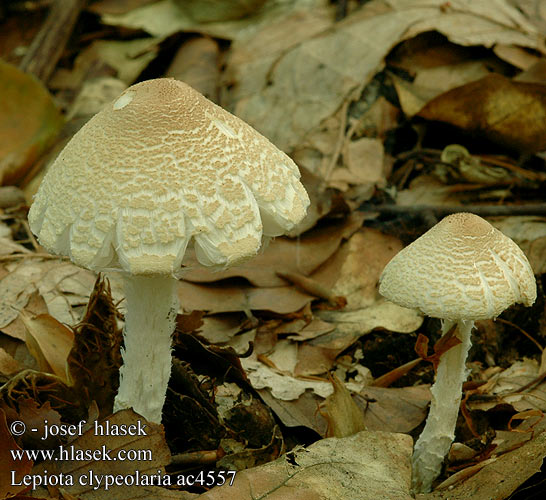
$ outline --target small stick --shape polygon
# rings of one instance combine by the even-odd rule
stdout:
[[[521,333],[537,346],[540,351],[543,353],[544,349],[539,342],[535,339],[528,333],[520,327],[517,325],[507,320],[501,318],[497,318],[496,322],[497,321],[501,322],[510,326],[521,332]]]
[[[279,271],[275,273],[280,277],[290,282],[305,292],[328,301],[335,306],[344,306],[346,302],[344,298],[339,296],[335,296],[332,291],[313,279],[294,272],[281,272]]]
[[[17,253],[6,255],[0,256],[0,262],[5,261],[10,261],[19,259],[40,258],[45,259],[68,260],[68,257],[64,257],[47,253],[37,253],[28,251],[30,253]]]
[[[78,17],[87,0],[55,0],[42,27],[32,42],[25,55],[19,65],[20,69],[35,76],[44,83],[47,83],[55,68],[59,60],[71,34]]]
[[[222,455],[221,451],[215,450],[204,450],[202,451],[190,452],[173,455],[171,459],[170,466],[183,466],[183,467],[199,465],[207,465],[214,464]]]
[[[393,205],[380,205],[364,204],[359,207],[358,211],[371,212],[378,212],[382,214],[390,214],[394,215],[403,214],[413,214],[411,215],[430,213],[438,217],[443,217],[454,213],[463,212],[469,212],[484,217],[492,216],[525,215],[529,215],[546,216],[546,204],[542,203],[538,204],[514,205],[447,205],[443,206],[427,205],[411,205],[407,206]]]
[[[22,222],[26,232],[29,237],[29,239],[34,248],[35,251],[39,251],[41,247],[37,241],[35,237],[30,228],[29,224],[27,220],[23,219]]]
[[[392,383],[396,381],[408,373],[416,366],[422,361],[422,358],[417,358],[400,366],[388,372],[381,376],[376,378],[371,385],[375,387],[389,387]]]

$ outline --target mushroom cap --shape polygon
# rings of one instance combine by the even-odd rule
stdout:
[[[291,230],[305,215],[310,199],[299,180],[300,174],[295,163],[249,125],[213,103],[183,82],[172,79],[157,79],[143,82],[130,87],[80,129],[69,142],[49,169],[36,195],[28,217],[31,229],[49,252],[68,256],[78,265],[94,270],[121,270],[136,274],[173,274],[180,268],[188,244],[193,237],[197,258],[203,265],[228,266],[255,255],[261,246],[263,236],[277,236]]]
[[[398,253],[386,266],[380,278],[379,292],[388,299],[404,307],[416,309],[429,316],[456,321],[495,318],[505,309],[515,303],[522,303],[527,306],[532,305],[536,298],[536,283],[532,269],[524,253],[513,241],[480,217],[469,213],[457,213],[446,217],[423,235]]]

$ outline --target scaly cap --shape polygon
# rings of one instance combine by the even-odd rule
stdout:
[[[446,217],[431,229],[401,251],[387,264],[381,276],[379,292],[388,299],[404,307],[416,309],[429,316],[452,320],[474,320],[494,318],[514,303],[522,303],[527,306],[532,305],[536,299],[536,283],[532,269],[524,253],[513,241],[480,217],[469,213],[458,213]]]
[[[180,266],[188,243],[194,238],[197,257],[205,265],[228,266],[255,255],[261,245],[262,236],[276,236],[291,230],[305,215],[310,200],[299,180],[299,170],[292,160],[246,123],[208,100],[189,86],[173,79],[155,79],[134,85],[94,117],[72,138],[51,167],[41,185],[29,213],[30,227],[44,247],[53,253],[69,256],[76,264],[93,270],[116,269],[138,274],[176,273]]]

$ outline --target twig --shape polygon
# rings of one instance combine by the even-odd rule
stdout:
[[[347,98],[342,105],[340,112],[340,124],[334,150],[331,157],[327,163],[322,176],[325,182],[324,187],[325,189],[336,166],[342,151],[342,148],[345,141],[345,137],[347,122],[347,115],[351,101],[351,100]]]
[[[394,215],[401,214],[410,214],[415,215],[428,213],[440,217],[459,212],[469,212],[484,217],[492,216],[525,215],[529,215],[546,216],[546,203],[539,204],[513,205],[447,205],[443,206],[427,205],[412,205],[408,206],[394,205],[380,205],[364,204],[359,207],[358,211],[371,212],[378,212],[382,214],[390,214]]]
[[[22,222],[23,225],[31,243],[35,251],[37,251],[41,248],[30,228],[28,221],[25,219],[23,219]]]
[[[389,387],[392,383],[396,381],[408,373],[423,360],[419,357],[392,370],[381,376],[376,378],[371,385],[375,387]]]
[[[42,27],[32,42],[27,52],[20,63],[19,68],[28,73],[32,74],[45,83],[48,81],[56,66],[71,34],[78,17],[87,0],[56,0],[52,6],[46,19]]]
[[[218,450],[206,450],[204,451],[189,452],[173,455],[171,458],[170,465],[173,466],[184,467],[200,465],[207,465],[214,464],[223,454]]]
[[[528,333],[520,327],[517,325],[507,320],[501,318],[497,318],[496,322],[497,321],[501,322],[510,326],[521,332],[521,333],[537,346],[540,351],[543,353],[544,349],[539,342],[535,339]]]
[[[277,271],[276,275],[288,281],[305,292],[328,301],[331,305],[338,307],[342,307],[346,305],[346,301],[343,297],[334,295],[332,291],[320,283],[313,279],[295,272],[283,272]]]
[[[0,256],[0,262],[4,261],[8,261],[20,259],[39,258],[45,259],[49,259],[68,260],[68,258],[66,257],[59,256],[46,253],[40,253],[31,252],[27,253],[18,253]]]

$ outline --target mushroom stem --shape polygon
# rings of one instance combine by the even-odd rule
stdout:
[[[151,422],[160,423],[171,369],[171,337],[175,327],[175,322],[179,304],[176,292],[177,281],[173,277],[161,276],[135,276],[124,273],[124,284],[126,299],[126,309],[124,335],[123,364],[120,369],[120,386],[114,402],[114,411],[126,408],[131,408]]]
[[[424,493],[431,490],[432,484],[440,472],[443,461],[449,450],[454,438],[455,428],[460,406],[462,391],[462,385],[468,375],[465,362],[471,345],[471,331],[475,322],[462,320],[457,322],[458,334],[461,343],[451,348],[442,355],[439,362],[435,381],[431,389],[431,402],[429,414],[424,429],[415,445],[412,461],[413,468],[412,481],[412,486],[414,493]],[[455,322],[446,320],[442,325],[442,335],[450,330]]]

